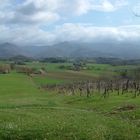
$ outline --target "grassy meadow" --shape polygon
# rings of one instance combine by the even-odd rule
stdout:
[[[60,69],[61,64],[62,65],[71,67],[72,63],[59,63],[55,64],[51,63],[31,62],[27,62],[26,66],[38,69],[43,67],[47,70],[46,75],[37,75],[29,76],[25,74],[17,72],[13,70],[8,74],[0,74],[0,140],[140,140],[140,96],[134,98],[130,93],[121,95],[117,95],[114,91],[108,98],[102,98],[98,93],[94,93],[89,99],[85,96],[62,94],[52,90],[46,90],[41,88],[42,85],[53,85],[70,83],[80,81],[93,80],[97,79],[101,77],[109,78],[117,75],[116,71],[125,68],[132,69],[138,66],[114,66],[106,64],[87,64],[91,69],[84,69],[80,71],[76,71],[65,69]]]

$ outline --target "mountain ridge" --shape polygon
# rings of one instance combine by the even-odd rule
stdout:
[[[7,58],[19,55],[22,55],[35,58],[57,57],[66,57],[75,58],[79,57],[83,58],[99,57],[114,57],[118,58],[135,59],[139,59],[140,57],[140,45],[132,43],[115,43],[109,42],[111,43],[101,42],[89,42],[85,43],[77,42],[63,42],[52,45],[28,46],[24,46],[16,45],[11,43],[5,42],[7,43],[0,44],[0,58]]]

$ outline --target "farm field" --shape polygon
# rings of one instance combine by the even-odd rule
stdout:
[[[62,68],[62,65],[67,67],[72,65],[72,63],[56,63],[58,64],[50,63],[30,62],[25,64],[28,67],[39,69],[43,67],[46,71],[45,75],[34,74],[30,76],[22,73],[18,73],[14,70],[7,74],[0,74],[0,140],[140,140],[140,96],[134,97],[131,92],[123,94],[118,95],[116,91],[111,92],[105,99],[102,95],[97,92],[92,92],[89,98],[84,93],[81,97],[79,93],[75,94],[67,94],[67,90],[65,93],[51,89],[43,88],[43,86],[50,85],[48,86],[58,85],[62,85],[80,82],[91,81],[97,80],[101,78],[110,79],[118,75],[117,71],[124,69],[133,69],[139,66],[134,65],[124,66],[114,66],[106,64],[87,64],[90,69],[83,69],[79,71],[75,71],[64,68]]]

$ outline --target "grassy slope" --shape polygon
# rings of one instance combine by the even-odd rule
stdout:
[[[24,75],[13,73],[7,75],[0,75],[0,139],[25,140],[39,139],[41,140],[46,138],[48,140],[93,140],[91,139],[100,140],[140,140],[140,121],[139,123],[140,115],[140,101],[139,97],[135,99],[130,95],[119,96],[113,95],[107,99],[103,99],[97,96],[87,99],[86,97],[72,96],[57,95],[54,93],[48,93],[39,90],[34,82],[34,80]],[[123,111],[117,111],[117,108],[128,104],[131,104],[136,106],[135,110]]]
[[[101,75],[101,74],[106,75],[108,72],[109,70],[109,74],[114,73],[110,71],[112,71],[112,69],[108,69],[112,67],[108,65],[100,65],[92,64],[88,64],[89,66],[93,66],[93,69],[91,70],[83,70],[79,72],[70,70],[59,69],[59,66],[62,65],[69,66],[67,65],[72,65],[71,63],[49,64],[51,63],[47,64],[29,64],[31,63],[27,64],[32,67],[36,66],[37,68],[44,67],[47,69],[47,75],[46,77],[38,76],[34,77],[34,81],[38,84],[42,84],[40,85],[47,84],[55,84],[68,82],[79,81],[87,80],[91,80],[95,79]]]
[[[66,66],[71,65],[73,64],[69,63],[63,63],[55,64],[47,63],[49,64],[41,63],[28,63],[28,66],[40,68],[43,67],[45,67],[47,71],[47,75],[46,77],[38,76],[34,77],[34,81],[39,85],[50,84],[55,84],[69,82],[78,81],[89,80],[93,80],[98,78],[99,77],[109,78],[109,77],[117,75],[116,70],[129,69],[133,69],[139,66],[125,65],[127,66],[113,66],[106,64],[86,64],[90,67],[92,67],[92,69],[90,70],[82,70],[79,72],[70,70],[60,69],[59,66],[64,65]]]

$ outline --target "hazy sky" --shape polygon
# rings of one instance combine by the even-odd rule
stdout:
[[[19,44],[45,44],[57,42],[68,41],[73,41],[78,40],[83,41],[109,41],[111,40],[120,42],[123,41],[131,41],[135,42],[140,41],[140,0],[0,0],[0,42],[11,42]]]

